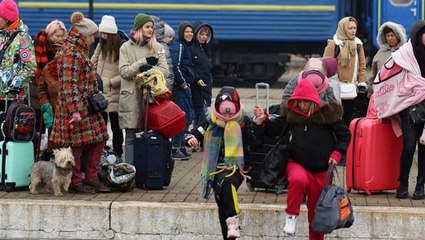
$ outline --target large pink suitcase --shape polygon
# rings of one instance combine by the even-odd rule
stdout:
[[[402,137],[397,138],[392,129],[390,121],[376,119],[360,118],[356,118],[350,122],[351,141],[347,151],[346,160],[346,180],[347,190],[349,193],[351,189],[364,191],[368,195],[375,191],[390,190],[397,189],[400,165],[400,157],[402,149]]]

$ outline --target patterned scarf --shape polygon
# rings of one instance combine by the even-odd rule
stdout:
[[[34,42],[34,47],[37,66],[36,75],[37,84],[39,80],[39,79],[46,64],[53,58],[54,54],[54,49],[52,45],[48,39],[47,33],[43,30],[35,37]]]
[[[243,170],[244,161],[242,135],[240,125],[244,118],[242,108],[231,118],[224,117],[213,108],[213,112],[206,118],[210,124],[204,136],[204,153],[201,171],[202,185],[202,196],[205,200],[209,198],[211,188],[220,155],[220,151],[222,142],[224,139],[224,163],[223,170],[236,170],[238,167]]]

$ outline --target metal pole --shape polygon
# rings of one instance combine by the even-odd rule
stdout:
[[[94,0],[89,0],[89,17],[90,19],[94,19],[94,13],[93,9],[94,11],[94,5],[93,7]]]

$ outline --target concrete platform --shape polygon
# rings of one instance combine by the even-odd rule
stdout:
[[[129,193],[91,194],[87,195],[66,193],[63,197],[58,198],[48,194],[32,195],[27,190],[15,192],[0,192],[0,239],[141,239],[152,240],[221,239],[216,207],[213,199],[206,201],[200,198],[200,166],[202,153],[193,153],[192,160],[176,162],[170,186],[162,190],[148,191],[137,189]],[[339,230],[325,237],[330,239],[425,239],[425,201],[401,200],[395,198],[395,191],[386,191],[366,196],[361,192],[353,191],[350,195],[354,208],[356,220],[352,228]],[[306,209],[303,205],[296,237],[283,236],[284,213],[286,194],[279,195],[259,189],[251,192],[244,183],[238,191],[241,210],[242,240],[297,239],[308,239]],[[254,106],[255,89],[238,89],[248,113]],[[271,103],[280,102],[281,89],[273,88],[271,92]],[[410,196],[413,192],[417,165],[415,161],[413,166],[410,182]],[[345,167],[338,167],[341,178],[337,183],[345,186]],[[214,96],[218,90],[214,89]]]

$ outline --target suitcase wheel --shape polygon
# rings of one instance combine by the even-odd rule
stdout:
[[[347,188],[347,192],[350,193],[351,192],[351,188]]]
[[[0,191],[3,191],[10,192],[14,189],[16,184],[14,183],[6,183],[5,185],[1,184],[3,185],[0,185]]]
[[[248,188],[250,191],[254,191],[254,187],[252,186],[250,182],[248,182],[246,183]]]
[[[365,190],[365,195],[367,196],[371,196],[371,191]]]

